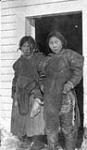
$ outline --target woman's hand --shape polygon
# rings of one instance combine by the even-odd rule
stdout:
[[[67,81],[69,82],[65,83],[63,91],[64,95],[65,94],[70,91],[70,90],[74,88],[73,83],[71,81]]]

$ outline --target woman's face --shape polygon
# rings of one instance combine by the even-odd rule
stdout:
[[[31,53],[30,46],[28,42],[27,41],[22,45],[21,50],[23,55],[25,56],[29,56]]]
[[[62,44],[61,40],[54,36],[49,39],[49,44],[48,42],[49,47],[53,53],[57,54],[59,51],[60,53],[60,51],[62,48]]]

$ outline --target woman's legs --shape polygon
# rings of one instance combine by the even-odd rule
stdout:
[[[78,130],[76,126],[76,125],[75,121],[73,125],[72,122],[72,111],[69,111],[69,112],[62,115],[61,117],[61,121],[62,131],[64,135],[65,141],[65,150],[75,150],[77,140],[77,136]]]
[[[47,135],[48,149],[51,150],[59,150],[57,149],[58,141],[58,132],[54,131],[47,130],[46,135],[47,133]]]
[[[76,146],[77,138],[77,131],[75,132],[72,133],[72,132],[68,134],[64,134],[65,138],[65,150],[75,150]]]

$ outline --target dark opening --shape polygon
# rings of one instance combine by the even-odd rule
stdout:
[[[67,48],[73,49],[73,50],[78,52],[78,53],[82,54],[82,12],[77,12],[73,13],[63,14],[58,14],[50,16],[45,16],[40,18],[36,18],[35,21],[36,36],[36,40],[40,51],[44,52],[46,55],[48,52],[46,46],[46,39],[48,34],[51,30],[56,29],[62,33],[68,42]],[[80,110],[81,124],[80,126],[78,139],[79,143],[78,146],[80,145],[82,141],[83,125],[83,80],[81,80],[81,81],[77,87],[76,86],[76,91],[77,95],[79,108]]]

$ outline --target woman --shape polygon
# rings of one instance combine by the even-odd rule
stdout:
[[[30,36],[25,36],[23,37],[22,37],[19,43],[19,48],[21,51],[21,55],[19,59],[13,64],[14,73],[14,77],[12,83],[12,92],[13,104],[12,109],[11,128],[11,132],[15,135],[19,137],[21,139],[27,136],[27,137],[31,137],[37,135],[44,134],[44,124],[42,114],[43,116],[43,111],[41,108],[41,112],[33,119],[31,119],[30,115],[32,106],[35,100],[39,106],[40,103],[41,105],[41,100],[42,98],[38,84],[38,76],[37,67],[40,61],[43,57],[44,56],[40,53],[35,53],[35,43],[34,39]]]
[[[47,139],[48,139],[49,150],[57,150],[58,140],[58,134],[60,127],[65,137],[65,145],[64,149],[67,150],[75,150],[77,134],[80,120],[79,117],[79,112],[77,102],[77,100],[74,88],[80,81],[82,77],[83,71],[83,56],[82,56],[76,52],[70,49],[65,48],[67,43],[65,39],[62,34],[56,31],[52,31],[48,36],[47,41],[48,47],[51,52],[40,64],[39,66],[40,80],[40,84],[44,94],[44,117],[46,128]],[[44,78],[43,76],[44,73]]]

